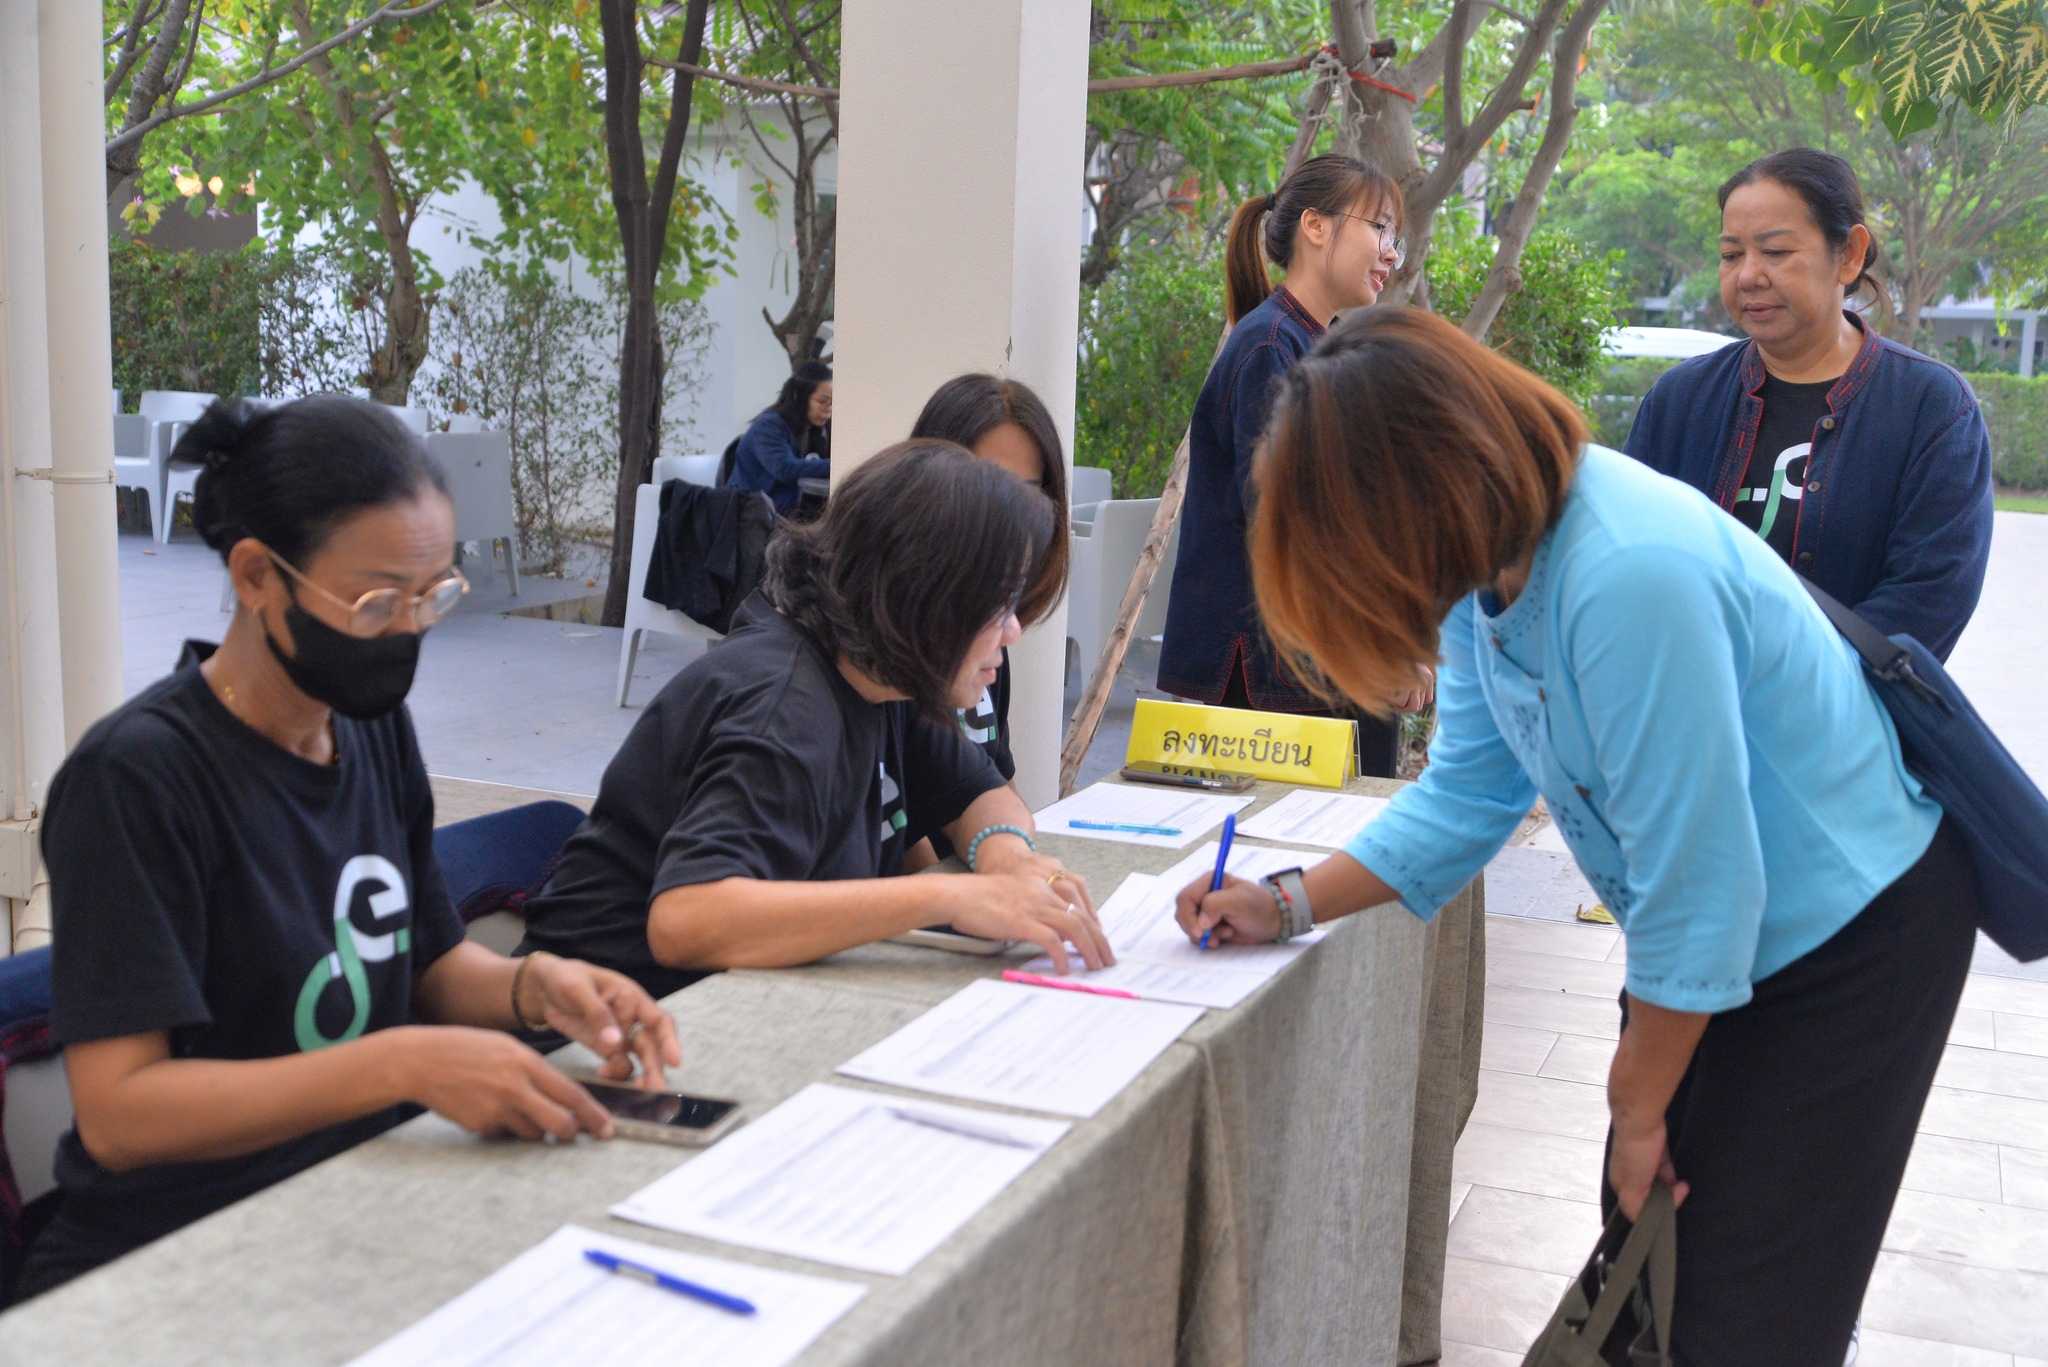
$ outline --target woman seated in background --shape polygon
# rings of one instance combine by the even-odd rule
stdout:
[[[239,606],[219,647],[192,645],[180,667],[91,728],[52,781],[41,834],[53,905],[54,1036],[62,1046],[76,1120],[58,1148],[59,1209],[30,1252],[19,1294],[42,1292],[331,1156],[403,1118],[402,1103],[424,1105],[473,1131],[539,1138],[611,1133],[611,1121],[589,1094],[508,1033],[518,1028],[558,1030],[601,1054],[608,1076],[654,1085],[680,1058],[672,1022],[639,987],[618,973],[549,955],[519,964],[467,941],[433,856],[433,801],[404,702],[425,634],[467,591],[454,562],[454,518],[442,476],[416,438],[378,404],[320,396],[261,413],[217,403],[182,436],[173,459],[200,464],[193,521],[226,563]]]
[[[1631,456],[1702,491],[1758,534],[1782,560],[1886,633],[1907,633],[1945,660],[1973,614],[1987,569],[1993,512],[1992,454],[1987,430],[1970,385],[1952,368],[1880,335],[1848,302],[1866,289],[1880,309],[1890,309],[1884,286],[1872,275],[1880,254],[1866,220],[1861,188],[1850,164],[1832,153],[1796,147],[1754,161],[1721,186],[1720,287],[1723,306],[1750,339],[1674,367],[1659,379],[1640,406],[1626,444]]]
[[[526,949],[569,951],[620,970],[662,996],[722,968],[791,966],[917,929],[948,924],[971,935],[1032,942],[1066,968],[1068,943],[1091,968],[1111,958],[1084,881],[1035,849],[1030,811],[956,721],[998,676],[1004,648],[1019,636],[1018,607],[1055,531],[1050,501],[1003,470],[948,442],[908,441],[875,456],[842,485],[817,523],[783,526],[771,544],[764,588],[741,608],[729,637],[678,674],[651,702],[604,773],[595,805],[542,891],[528,902]],[[962,852],[971,874],[903,877],[906,850],[940,831]]]
[[[1054,509],[1054,529],[1017,605],[1020,626],[1029,628],[1049,613],[1066,589],[1070,549],[1068,487],[1063,445],[1051,416],[1040,398],[1022,383],[973,372],[947,381],[931,396],[912,428],[911,438],[952,441],[1044,494]],[[958,712],[960,725],[970,740],[981,746],[1006,782],[1014,779],[1016,767],[1009,743],[1010,668],[1007,646],[995,681],[983,689],[974,705]],[[952,853],[943,833],[935,833],[929,845],[920,845],[909,857],[916,868]]]
[[[1975,937],[1975,872],[1961,838],[1903,765],[1897,734],[1854,653],[1771,549],[1693,490],[1587,440],[1584,420],[1559,393],[1428,312],[1378,307],[1347,316],[1283,380],[1258,461],[1251,549],[1261,614],[1279,644],[1359,705],[1390,712],[1421,666],[1441,660],[1438,731],[1425,772],[1343,850],[1311,868],[1209,892],[1206,880],[1179,893],[1178,916],[1190,938],[1253,944],[1390,902],[1431,918],[1504,846],[1540,792],[1578,863],[1620,925],[1627,947],[1619,1045],[1609,1071],[1604,1203],[1633,1219],[1658,1180],[1679,1202],[1674,1358],[1690,1367],[1841,1364],[1963,986]]]
[[[779,514],[788,515],[797,507],[800,497],[799,480],[829,477],[830,426],[833,400],[832,370],[821,362],[811,361],[800,365],[783,386],[775,403],[758,415],[738,440],[729,486],[768,494]]]

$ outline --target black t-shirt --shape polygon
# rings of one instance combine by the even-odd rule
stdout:
[[[1006,783],[1013,780],[1016,772],[1015,759],[1010,748],[1009,711],[1011,680],[1009,654],[1005,648],[996,680],[984,690],[975,707],[958,711],[959,724],[968,740],[983,749]],[[953,854],[952,846],[941,831],[930,836],[934,851],[941,860]]]
[[[556,872],[526,906],[527,934],[519,952],[547,949],[626,972],[659,998],[706,975],[658,964],[646,937],[650,903],[666,890],[736,877],[767,881],[864,879],[900,873],[905,849],[952,820],[1002,779],[981,749],[969,743],[957,725],[923,721],[909,703],[870,704],[858,695],[814,640],[755,594],[738,611],[731,636],[679,673],[651,701],[603,775],[593,811],[567,844]]]
[[[1788,564],[1792,559],[1813,434],[1817,424],[1829,413],[1827,395],[1837,382],[1791,383],[1767,376],[1761,393],[1763,412],[1757,439],[1742,485],[1735,493],[1734,515],[1762,536]]]
[[[415,977],[464,937],[432,850],[433,800],[406,710],[369,723],[333,716],[338,763],[323,766],[295,756],[237,720],[213,693],[196,666],[213,648],[193,643],[179,668],[88,730],[50,786],[40,841],[52,878],[54,1037],[63,1045],[166,1031],[173,1058],[248,1060],[292,1055],[412,1021]],[[30,1277],[69,1275],[106,1261],[318,1162],[404,1117],[394,1108],[231,1160],[157,1165],[117,1174],[100,1167],[72,1129],[60,1142],[55,1171],[64,1196],[58,1216],[33,1250]]]

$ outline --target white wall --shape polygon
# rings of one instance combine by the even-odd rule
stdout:
[[[758,412],[772,402],[789,371],[786,355],[762,318],[763,307],[780,317],[793,297],[796,272],[793,219],[786,180],[768,162],[744,126],[732,120],[693,132],[683,170],[735,219],[739,237],[731,246],[731,272],[720,271],[702,299],[713,326],[702,382],[689,415],[692,450],[718,452]],[[412,234],[412,244],[445,279],[484,262],[491,253],[468,239],[495,234],[503,226],[493,199],[479,184],[467,181],[454,193],[428,202]],[[585,297],[600,298],[605,291],[584,260],[575,256],[558,267],[559,277]],[[766,177],[780,188],[775,218],[759,213],[754,187]],[[836,189],[837,148],[821,159],[817,175],[822,192]],[[436,361],[430,360],[415,384],[416,391],[433,379]],[[303,246],[319,242],[318,229],[309,229],[298,239]]]

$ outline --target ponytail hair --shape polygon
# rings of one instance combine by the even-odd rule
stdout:
[[[446,495],[446,479],[420,439],[382,405],[343,395],[320,395],[262,411],[239,399],[219,399],[182,433],[170,456],[171,463],[201,466],[194,488],[193,521],[205,544],[226,562],[234,545],[246,536],[258,539],[279,556],[302,569],[346,518],[365,509],[410,501],[430,487]]]
[[[1403,208],[1400,187],[1387,175],[1359,159],[1327,153],[1304,162],[1274,193],[1245,201],[1234,214],[1229,231],[1226,258],[1226,304],[1229,322],[1234,324],[1273,293],[1266,262],[1285,268],[1289,265],[1302,212],[1312,210],[1334,217],[1368,201],[1380,212],[1389,212],[1398,220]]]

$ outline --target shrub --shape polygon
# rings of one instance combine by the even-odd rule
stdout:
[[[1078,363],[1074,461],[1110,468],[1117,498],[1151,498],[1159,495],[1212,360],[1224,318],[1222,262],[1217,253],[1178,235],[1126,246],[1120,267],[1101,285],[1083,291]]]
[[[1976,393],[1990,434],[1996,480],[2004,486],[2023,489],[2048,489],[2048,375],[2025,378],[2005,373],[1973,373],[1965,376]]]
[[[1596,442],[1621,450],[1642,399],[1664,373],[1680,362],[1676,359],[1643,357],[1610,360],[1601,375],[1594,395],[1584,408]]]
[[[475,417],[488,429],[508,432],[513,454],[513,493],[524,562],[546,575],[563,573],[573,544],[608,543],[617,473],[618,347],[623,328],[623,296],[591,297],[542,272],[485,268],[460,271],[439,294],[430,360],[413,387],[413,399],[440,429],[457,416]],[[711,324],[701,304],[681,301],[665,306],[660,316],[665,361],[661,450],[684,451],[694,431],[694,394],[701,386]]]
[[[151,388],[239,395],[263,394],[290,397],[355,385],[366,353],[351,332],[342,302],[352,294],[341,268],[320,253],[271,250],[259,240],[236,252],[204,252],[161,249],[121,233],[109,241],[111,335],[114,385],[130,396]]]
[[[1550,382],[1583,408],[1597,394],[1607,359],[1600,343],[1604,331],[1621,324],[1620,310],[1627,301],[1621,275],[1622,252],[1590,255],[1569,236],[1554,229],[1538,229],[1528,241],[1519,264],[1522,285],[1508,296],[1486,338],[1492,347]],[[1479,235],[1466,217],[1450,216],[1436,228],[1425,268],[1433,307],[1451,321],[1463,321],[1476,301],[1493,261],[1496,239]]]

